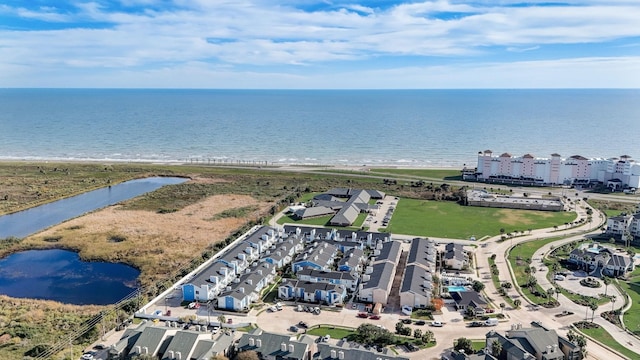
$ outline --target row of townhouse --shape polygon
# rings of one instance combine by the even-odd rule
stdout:
[[[126,360],[146,356],[156,359],[169,360],[210,360],[219,355],[230,357],[233,353],[234,335],[225,333],[215,334],[208,333],[206,325],[196,330],[183,330],[175,323],[167,322],[165,326],[154,325],[150,322],[145,321],[134,329],[127,329],[118,341],[108,349],[108,360]]]
[[[285,233],[284,231],[265,226],[258,229],[244,240],[240,242],[228,250],[211,264],[197,274],[187,283],[182,286],[183,301],[213,302],[218,308],[227,310],[240,311],[246,310],[252,302],[258,299],[260,291],[273,280],[278,269],[290,263],[297,252],[301,251],[303,244],[302,238]]]
[[[437,251],[435,241],[425,238],[413,238],[407,259],[407,263],[400,290],[400,302],[402,307],[420,308],[424,308],[431,304],[432,296],[434,288],[433,279],[433,275],[436,269]]]
[[[359,214],[363,212],[374,212],[378,210],[378,206],[369,204],[370,199],[384,199],[385,193],[375,190],[350,189],[346,188],[334,188],[325,193],[317,195],[311,200],[313,207],[297,209],[292,216],[298,219],[303,219],[334,214],[334,216],[329,220],[329,224],[333,226],[351,226],[357,219]]]
[[[622,241],[640,239],[640,205],[637,205],[635,214],[622,214],[618,216],[611,217],[607,219],[606,233],[614,237],[620,237]]]
[[[389,349],[385,349],[381,352],[376,352],[368,350],[357,344],[344,341],[340,341],[336,344],[322,343],[315,343],[311,337],[303,335],[299,338],[289,335],[284,335],[267,332],[260,329],[255,329],[241,337],[235,347],[235,352],[238,353],[245,351],[255,351],[260,359],[297,360],[408,360],[407,358],[399,356],[394,353]]]
[[[402,274],[402,281],[399,291],[400,303],[401,307],[424,308],[431,304],[432,294],[434,288],[433,281],[437,256],[435,241],[424,238],[416,238],[411,241],[411,246],[404,262],[400,242],[394,241],[380,244],[375,248],[369,265],[365,270],[358,294],[358,299],[363,302],[387,304],[391,293],[395,276],[399,270]]]
[[[356,292],[360,277],[360,273],[366,260],[364,248],[374,246],[390,239],[390,234],[367,232],[358,232],[312,227],[285,226],[284,231],[303,239],[309,245],[292,261],[292,269],[297,276],[296,280],[286,280],[279,287],[279,298],[286,300],[296,300],[328,304],[332,305],[343,302],[348,292]],[[337,271],[333,269],[337,253],[343,253],[342,257],[337,264]]]
[[[465,251],[463,245],[454,243],[449,243],[445,246],[445,250],[442,256],[442,261],[445,268],[456,270],[461,270],[469,266],[469,255],[467,251]]]

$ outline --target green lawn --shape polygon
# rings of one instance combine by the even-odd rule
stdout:
[[[295,220],[292,216],[286,215],[280,218],[277,222],[278,224],[282,225],[286,223],[292,224],[311,225],[322,226],[340,229],[351,229],[356,230],[360,229],[365,220],[367,216],[367,213],[360,213],[354,222],[352,226],[348,227],[332,226],[328,224],[330,220],[334,215],[330,215],[301,220]]]
[[[307,331],[306,334],[310,335],[319,336],[324,336],[328,334],[331,338],[336,339],[340,339],[345,338],[351,335],[355,334],[355,329],[351,330],[334,328],[327,326],[320,326],[322,327],[315,328]]]
[[[620,285],[623,290],[631,297],[632,305],[629,310],[624,313],[623,317],[623,321],[626,327],[636,335],[640,335],[640,277],[635,277],[628,281],[620,281]]]
[[[540,240],[521,243],[512,248],[508,255],[508,261],[510,262],[517,285],[520,286],[527,282],[529,275],[525,273],[525,269],[528,267],[534,266],[538,272],[539,262],[533,262],[532,259],[533,255],[537,249],[549,243],[559,240],[561,238],[555,237]],[[521,290],[524,296],[528,298],[532,303],[539,304],[546,303],[550,299],[545,297],[534,296],[528,288],[521,287]],[[536,289],[543,294],[547,289],[542,289],[540,285],[536,285]],[[555,296],[550,297],[555,299]],[[519,257],[521,260],[517,260]]]
[[[482,339],[483,340],[471,340],[472,344],[472,347],[475,352],[477,352],[485,348],[486,344],[486,340]]]
[[[620,344],[607,332],[603,328],[599,327],[594,329],[580,329],[580,331],[589,336],[595,339],[626,356],[631,359],[638,359],[639,355]]]
[[[500,234],[500,229],[504,228],[506,233],[531,229],[551,227],[573,221],[576,217],[575,213],[561,212],[552,212],[488,208],[463,206],[453,202],[420,200],[403,198],[398,203],[394,214],[389,225],[386,230],[392,233],[451,238],[467,239],[474,235],[478,239],[484,236],[492,236]]]

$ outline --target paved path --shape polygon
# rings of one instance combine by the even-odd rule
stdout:
[[[487,245],[476,253],[476,264],[480,273],[491,273],[488,259],[492,254],[496,254],[496,264],[500,273],[500,280],[512,282],[510,265],[505,258],[506,251],[513,245],[527,241],[556,236],[569,236],[580,231],[592,231],[592,233],[599,233],[599,229],[605,220],[604,216],[593,208],[592,222],[575,228],[564,230],[542,229],[534,230],[528,235],[498,243],[499,236],[487,240]],[[584,319],[585,307],[575,304],[563,295],[559,296],[560,307],[549,309],[542,308],[536,309],[527,305],[527,301],[513,288],[508,291],[508,296],[521,299],[523,306],[521,310],[509,309],[505,312],[513,322],[528,324],[532,321],[539,321],[565,335],[572,323]],[[640,340],[628,334],[599,316],[601,312],[609,310],[609,306],[605,305],[598,309],[595,314],[595,322],[604,327],[619,343],[640,355]],[[551,247],[583,239],[586,234],[577,235],[546,245],[535,253],[532,259],[532,264],[537,267],[542,266],[541,262],[543,255],[550,251]],[[598,359],[611,359],[620,357],[607,349],[595,343],[590,341],[587,347],[590,357]],[[496,301],[502,301],[491,279],[483,280],[485,287],[485,292]],[[544,289],[553,287],[546,278],[546,271],[536,271],[535,275],[538,282]],[[583,201],[577,210],[578,219],[587,217],[585,205]],[[574,311],[574,315],[558,318],[553,316],[563,310]],[[617,294],[616,306],[620,306],[624,303],[622,295]],[[609,286],[608,292],[615,291],[613,286]],[[591,309],[587,314],[591,316]]]

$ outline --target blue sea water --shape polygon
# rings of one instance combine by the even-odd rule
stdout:
[[[579,154],[587,157],[640,156],[640,90],[375,90],[371,91],[232,90],[5,89],[0,91],[0,159],[50,160],[150,161],[154,162],[235,161],[262,162],[272,164],[373,165],[424,167],[459,167],[465,164],[475,164],[477,152],[487,149],[519,155],[530,153],[543,158],[556,151],[564,156]]]

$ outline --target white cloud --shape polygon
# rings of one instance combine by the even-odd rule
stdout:
[[[407,71],[407,67],[398,67],[404,57],[423,58],[425,63],[445,65],[441,69],[450,69],[446,62],[471,63],[500,58],[503,48],[519,57],[533,52],[538,57],[555,58],[546,45],[580,44],[586,46],[640,36],[637,20],[640,16],[640,4],[633,1],[570,1],[571,6],[510,7],[515,1],[430,1],[403,3],[384,9],[371,6],[376,2],[362,3],[352,2],[334,3],[322,10],[308,12],[294,6],[305,2],[243,1],[176,0],[173,8],[158,10],[158,3],[150,0],[120,0],[124,6],[139,6],[153,3],[155,9],[139,13],[111,12],[99,2],[78,2],[78,13],[63,13],[53,8],[26,9],[0,5],[0,13],[50,22],[78,22],[89,19],[87,26],[58,30],[0,30],[0,66],[20,66],[25,83],[30,75],[54,70],[72,77],[75,69],[95,69],[98,75],[105,69],[119,69],[130,78],[159,71],[170,74],[201,71],[210,76],[210,68],[223,65],[235,71],[223,73],[237,80],[240,73],[254,79],[263,71],[265,77],[286,79],[285,73],[296,74],[305,71],[308,82],[321,72],[323,77],[334,65],[336,73],[352,66],[355,74],[363,74],[359,69],[382,68],[380,75],[392,68]],[[593,50],[593,58],[609,58],[600,50]],[[462,15],[449,18],[437,18],[442,12]],[[92,24],[112,24],[106,28],[91,29]],[[441,78],[428,68],[431,80]],[[412,87],[411,78],[405,78],[406,87]],[[252,66],[252,72],[241,71],[246,66]],[[509,64],[499,64],[503,70],[509,68]],[[387,79],[389,84],[397,84],[397,80]],[[206,39],[224,39],[217,43]],[[429,81],[421,81],[422,86],[428,86]],[[275,74],[271,67],[278,67]],[[629,52],[635,47],[627,46]]]

